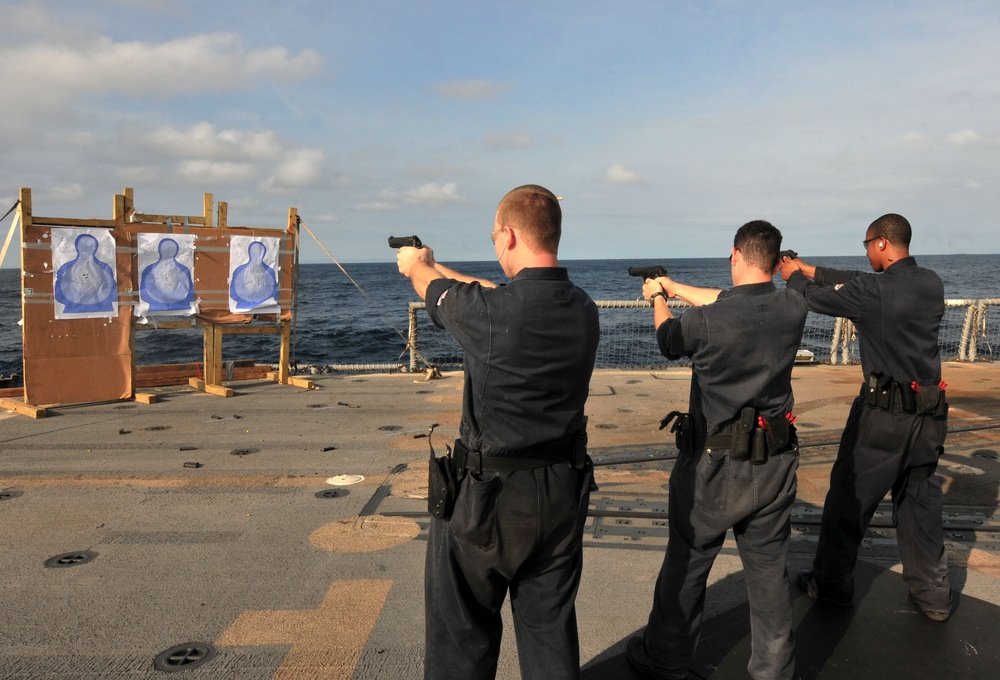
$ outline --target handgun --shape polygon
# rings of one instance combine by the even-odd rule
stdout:
[[[397,249],[401,247],[406,246],[418,248],[422,248],[423,246],[422,242],[419,237],[415,235],[400,237],[390,236],[388,239],[388,245],[392,248]]]
[[[783,250],[779,252],[779,262],[783,260],[783,258],[787,256],[790,259],[798,259],[798,254],[796,251],[788,249],[790,250]]]
[[[629,275],[643,278],[643,280],[648,279],[654,279],[660,277],[665,277],[669,274],[666,269],[660,265],[656,265],[654,266],[631,266],[627,269]]]

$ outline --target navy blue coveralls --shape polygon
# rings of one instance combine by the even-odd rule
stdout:
[[[732,459],[730,448],[696,446],[680,453],[669,478],[669,537],[665,558],[655,586],[653,605],[643,639],[644,662],[666,678],[686,678],[698,641],[708,575],[731,527],[734,533],[746,576],[751,618],[752,648],[748,671],[753,679],[792,679],[794,672],[791,601],[786,561],[790,528],[790,511],[796,494],[797,442],[792,426],[788,446],[762,464]],[[667,320],[656,330],[660,349],[667,358],[692,357],[692,374],[689,409],[693,431],[710,435],[730,431],[742,407],[753,406],[760,417],[783,418],[792,411],[791,373],[808,311],[801,295],[768,282],[737,286],[722,293],[714,303],[685,310],[679,318]]]
[[[853,403],[831,474],[830,487],[824,506],[820,537],[812,573],[821,597],[849,603],[854,593],[853,571],[862,540],[878,504],[891,489],[897,521],[897,538],[905,580],[915,601],[926,611],[950,612],[951,596],[943,537],[940,479],[933,474],[947,434],[947,416],[930,413],[906,413],[897,395],[888,409],[865,405],[866,383]],[[881,275],[817,267],[813,282],[797,271],[789,278],[788,286],[802,292],[811,310],[822,314],[849,318],[857,328],[862,367],[866,380],[873,374],[891,377],[899,389],[909,389],[913,382],[932,392],[942,379],[938,337],[944,310],[944,287],[936,272],[918,266],[911,256],[893,263]]]
[[[563,462],[517,471],[488,471],[491,459],[530,457],[561,449],[585,427],[584,411],[599,338],[598,311],[590,297],[569,280],[566,268],[530,268],[521,270],[510,283],[492,289],[447,279],[431,281],[425,298],[432,322],[448,330],[465,350],[465,377],[460,441],[472,453],[449,521],[431,518],[425,573],[426,646],[425,679],[495,678],[502,631],[501,607],[509,589],[522,678],[546,680],[573,679],[579,677],[579,651],[575,603],[582,567],[582,536],[588,508],[592,467],[575,469],[567,456]],[[470,460],[479,451],[484,471]]]

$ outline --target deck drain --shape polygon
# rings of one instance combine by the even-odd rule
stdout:
[[[238,456],[243,456],[253,454],[259,452],[259,449],[253,448],[239,448],[231,451],[231,455]]]
[[[136,405],[132,404],[126,404],[128,405],[123,405],[115,406],[114,409],[117,410],[123,410],[132,409],[136,408]]]
[[[17,497],[21,496],[23,492],[19,490],[8,489],[0,491],[0,501],[5,500],[10,500]]]
[[[45,561],[44,566],[50,568],[59,568],[76,566],[88,563],[97,557],[97,553],[85,550],[66,553],[52,557]]]
[[[313,404],[308,404],[307,403],[306,408],[316,409],[327,408],[329,407],[329,405],[324,403],[315,403]]]
[[[168,425],[155,425],[144,428],[147,431],[162,431],[167,430],[172,428]]]
[[[992,460],[998,460],[998,454],[987,450],[982,451],[977,451],[973,453],[973,456],[981,459]]]
[[[600,424],[596,425],[597,430],[598,429],[609,430],[618,429],[618,426],[614,424]]]
[[[191,642],[173,647],[159,654],[154,661],[154,668],[159,671],[174,672],[187,670],[195,668],[214,658],[217,650],[209,643]]]
[[[626,384],[632,385],[633,384],[638,384],[642,382],[641,380],[635,379],[628,379],[630,380],[626,380]]]
[[[402,429],[402,426],[398,425],[383,425],[378,428],[378,430],[383,431],[398,431]]]
[[[316,493],[315,497],[323,499],[336,498],[345,496],[349,494],[349,489],[335,488],[337,489],[329,489]]]

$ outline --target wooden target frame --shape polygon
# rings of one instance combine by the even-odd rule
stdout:
[[[136,393],[136,368],[134,354],[136,331],[153,332],[159,329],[201,327],[204,335],[203,376],[189,379],[191,387],[213,394],[232,396],[233,390],[223,385],[222,338],[227,334],[274,334],[280,337],[279,370],[266,373],[267,380],[309,388],[315,387],[311,381],[289,376],[291,329],[294,315],[298,277],[299,228],[297,210],[290,207],[284,229],[228,226],[228,204],[219,202],[216,222],[213,218],[213,194],[204,194],[204,214],[193,216],[139,213],[135,210],[133,189],[115,196],[112,219],[92,219],[41,217],[33,214],[30,188],[21,188],[18,208],[21,227],[24,400],[0,399],[4,406],[34,417],[44,417],[44,406],[134,399],[148,403],[155,401],[155,395]],[[52,229],[108,230],[115,242],[115,271],[117,283],[117,313],[95,318],[56,318]],[[157,317],[154,324],[139,324],[133,310],[139,301],[139,276],[137,239],[139,234],[191,234],[195,237],[193,283],[199,311],[193,316]],[[231,313],[229,303],[230,241],[235,236],[278,238],[276,314]]]

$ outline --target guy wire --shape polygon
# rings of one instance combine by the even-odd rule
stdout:
[[[326,254],[337,266],[354,286],[358,289],[376,311],[385,323],[395,331],[406,344],[406,348],[410,349],[420,361],[422,361],[427,368],[434,368],[421,353],[410,345],[408,338],[382,313],[382,309],[377,304],[336,259],[303,220],[297,215],[298,224],[304,228]]]

